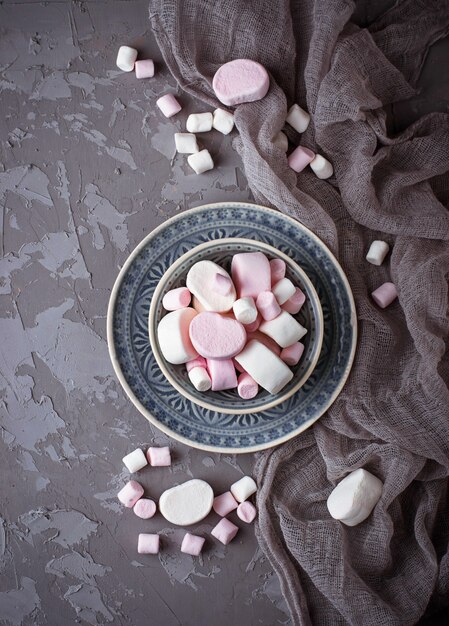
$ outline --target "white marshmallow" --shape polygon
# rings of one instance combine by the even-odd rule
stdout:
[[[211,112],[203,112],[205,113],[190,114],[187,119],[186,126],[188,133],[206,132],[212,130],[213,120],[213,116]]]
[[[272,338],[277,344],[283,348],[285,348],[299,341],[307,333],[307,329],[302,326],[295,318],[286,311],[282,311],[280,315],[273,319],[268,321],[263,321],[260,325],[258,330]]]
[[[234,359],[262,388],[273,394],[278,393],[293,377],[293,373],[289,368],[278,356],[262,343],[256,340],[252,340],[247,343],[245,347]]]
[[[213,114],[213,128],[225,135],[229,134],[232,130],[234,126],[234,116],[229,112],[219,108],[217,108]]]
[[[177,152],[183,154],[190,154],[198,152],[199,150],[196,137],[193,133],[175,133],[174,138]]]
[[[341,481],[333,490],[327,500],[327,505],[330,515],[335,519],[339,520],[347,526],[354,526],[365,520],[370,514],[382,495],[383,483],[375,476],[362,468],[352,472]]]
[[[137,50],[128,46],[121,46],[119,49],[116,62],[117,67],[121,70],[126,72],[130,72],[134,69],[134,65],[138,54]]]
[[[122,461],[129,471],[131,473],[137,472],[148,464],[147,458],[142,450],[138,448],[124,457],[123,457]]]
[[[292,282],[289,279],[284,277],[275,284],[272,288],[272,292],[276,298],[279,305],[283,304],[295,293],[296,289]]]
[[[206,369],[202,367],[195,367],[188,372],[188,376],[191,382],[195,389],[201,392],[205,392],[209,390],[212,384],[211,379]]]
[[[289,110],[287,115],[286,122],[296,130],[297,132],[302,133],[306,130],[309,124],[310,120],[310,115],[303,109],[297,104],[293,104]]]
[[[231,280],[232,287],[229,294],[223,295],[213,290],[212,286],[216,272],[230,279],[229,275],[224,268],[213,262],[208,260],[204,260],[196,263],[190,268],[186,278],[186,286],[193,295],[193,305],[197,310],[200,306],[207,311],[213,311],[222,313],[231,310],[236,297],[235,288]]]
[[[196,153],[190,155],[187,160],[190,167],[194,170],[196,174],[200,174],[212,169],[213,169],[214,165],[213,161],[209,152],[206,148]]]
[[[193,479],[165,491],[160,497],[158,505],[161,513],[167,521],[176,525],[187,526],[198,522],[205,518],[211,510],[214,498],[214,494],[210,485],[204,481],[199,479]]]
[[[385,241],[376,240],[372,242],[368,252],[366,256],[366,260],[370,263],[376,266],[380,266],[383,262],[389,250],[389,246]]]
[[[310,166],[313,171],[319,179],[327,179],[333,175],[333,167],[331,163],[326,159],[322,156],[317,154],[314,159],[310,162]]]
[[[230,487],[230,490],[235,499],[240,503],[245,501],[253,494],[257,491],[257,485],[253,479],[248,476],[244,476]]]
[[[286,135],[281,131],[279,131],[273,139],[273,144],[277,146],[278,148],[284,152],[287,152],[288,148],[288,139]]]
[[[251,324],[256,320],[257,316],[257,309],[253,297],[244,297],[235,301],[233,305],[233,309],[234,315],[237,320],[243,324]]]
[[[158,325],[157,334],[159,345],[164,358],[169,362],[173,364],[181,364],[196,358],[198,355],[192,345],[189,335],[189,328],[191,320],[198,314],[192,307],[187,307],[170,312],[162,318]]]

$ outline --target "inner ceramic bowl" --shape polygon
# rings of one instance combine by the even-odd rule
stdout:
[[[195,247],[183,255],[165,272],[154,292],[149,311],[149,337],[153,353],[160,368],[173,387],[181,394],[204,408],[230,414],[244,414],[265,411],[284,401],[297,391],[306,381],[312,373],[320,354],[323,337],[323,314],[317,293],[304,271],[288,257],[271,246],[262,242],[245,239],[231,238],[210,241]],[[307,333],[301,341],[305,346],[303,354],[298,364],[291,368],[294,374],[292,380],[277,394],[273,395],[261,389],[256,397],[250,400],[244,400],[238,396],[237,390],[199,392],[193,386],[188,377],[185,365],[174,365],[167,362],[162,355],[157,338],[157,325],[166,312],[162,306],[162,300],[167,291],[186,285],[186,277],[189,270],[197,261],[208,260],[215,262],[230,273],[231,261],[235,253],[262,251],[269,259],[279,258],[285,260],[287,267],[286,276],[306,294],[306,301],[298,314],[294,316],[300,324],[307,328]]]

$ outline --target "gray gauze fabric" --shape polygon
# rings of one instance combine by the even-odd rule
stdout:
[[[448,273],[449,269],[449,126],[447,114],[427,115],[393,138],[386,128],[386,106],[411,97],[429,46],[449,31],[449,5],[447,1],[402,1],[364,29],[350,22],[355,5],[348,0],[253,0],[150,0],[150,20],[167,65],[183,89],[209,105],[219,106],[210,84],[220,64],[239,57],[260,61],[270,73],[271,89],[263,100],[238,106],[234,111],[238,135],[234,144],[242,158],[246,175],[256,201],[294,216],[323,239],[334,252],[347,273],[355,298],[359,323],[358,347],[352,373],[340,397],[314,426],[290,442],[258,455],[254,472],[259,484],[257,536],[279,578],[294,624],[359,625],[415,624],[422,616],[449,604],[449,522],[448,499],[449,445]],[[325,501],[336,484],[349,472],[363,466],[384,481],[384,492],[371,517],[352,529],[330,518]],[[311,125],[301,137],[288,127],[288,138],[326,156],[334,165],[335,177],[327,181],[317,179],[309,167],[298,175],[288,167],[285,155],[271,143],[274,136],[283,126],[287,108],[296,101],[313,115]],[[371,302],[369,293],[387,279],[396,283],[400,299],[383,311]],[[365,262],[366,251],[374,238],[387,241],[393,251],[380,268]]]

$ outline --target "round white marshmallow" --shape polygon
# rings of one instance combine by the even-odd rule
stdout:
[[[134,69],[134,65],[138,54],[137,50],[128,46],[121,46],[119,49],[116,62],[117,67],[121,70],[126,72],[130,72]]]
[[[248,476],[244,476],[239,480],[232,485],[231,484],[230,490],[235,499],[240,503],[245,501],[253,494],[257,491],[257,485],[253,479]]]
[[[165,491],[161,495],[158,503],[160,512],[166,520],[175,525],[186,526],[199,522],[207,516],[211,510],[214,498],[214,494],[210,485],[204,481],[199,479],[193,479]]]
[[[197,315],[197,311],[191,307],[187,307],[170,312],[162,318],[158,325],[157,334],[159,345],[164,358],[169,362],[173,364],[181,364],[196,358],[198,355],[192,345],[189,335],[189,325],[193,318]]]
[[[217,108],[213,114],[213,128],[225,135],[229,134],[232,130],[234,126],[234,116],[229,112],[219,108]]]
[[[281,314],[272,320],[268,321],[263,321],[260,325],[258,330],[272,338],[277,344],[283,348],[285,348],[299,341],[307,333],[307,329],[302,326],[295,318],[286,311],[282,311]]]
[[[212,129],[213,120],[213,116],[211,112],[204,112],[206,113],[190,114],[187,119],[186,128],[189,133],[206,132]]]
[[[193,133],[175,133],[174,135],[176,148],[177,152],[183,154],[190,154],[198,152],[199,150],[196,137]]]
[[[234,315],[237,320],[243,324],[251,324],[256,320],[258,312],[253,297],[244,297],[235,301],[233,305],[233,309]]]
[[[188,372],[188,376],[191,382],[195,389],[201,392],[205,392],[209,390],[212,384],[211,379],[206,369],[202,367],[195,367]]]
[[[214,165],[213,161],[209,152],[206,148],[196,153],[190,155],[187,160],[190,167],[194,170],[196,174],[200,174],[212,169],[213,169]]]
[[[333,167],[331,163],[321,155],[316,155],[314,159],[310,162],[310,166],[316,176],[320,179],[327,179],[333,175]]]
[[[275,394],[279,392],[293,377],[293,373],[290,369],[278,356],[262,343],[256,340],[252,340],[247,343],[245,347],[234,359],[259,385],[270,393]]]
[[[303,109],[297,104],[293,104],[289,110],[287,115],[286,122],[296,130],[297,132],[302,133],[306,130],[309,124],[310,120],[310,115]]]
[[[129,471],[131,473],[137,472],[148,464],[147,458],[142,450],[138,448],[124,457],[123,457],[122,461]]]
[[[329,496],[327,501],[327,505],[329,512],[333,518],[339,520],[347,526],[354,526],[365,520],[370,514],[382,495],[383,485],[382,481],[366,470],[361,468],[352,472],[343,479],[334,489]]]
[[[366,256],[366,260],[370,263],[376,266],[380,266],[383,262],[389,250],[389,245],[385,242],[380,240],[376,240],[372,242],[368,252]]]

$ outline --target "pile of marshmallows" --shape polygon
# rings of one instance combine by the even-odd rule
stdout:
[[[172,524],[180,526],[189,526],[202,520],[213,510],[223,519],[211,530],[211,535],[225,545],[229,544],[240,529],[225,516],[235,509],[238,516],[243,522],[250,523],[256,518],[256,507],[247,499],[258,490],[255,482],[250,476],[245,476],[232,485],[229,491],[215,497],[211,486],[203,480],[193,479],[162,492],[158,502],[159,510],[163,517]],[[136,480],[131,480],[118,492],[118,498],[125,507],[132,508],[135,514],[142,519],[150,519],[156,514],[157,504],[152,500],[144,497],[144,488]],[[124,457],[122,461],[131,473],[135,473],[150,463],[151,466],[170,466],[172,462],[169,447],[150,447],[146,454],[139,448]],[[138,537],[137,551],[141,554],[158,554],[160,547],[160,534],[141,533]],[[181,545],[181,552],[194,556],[201,554],[205,538],[186,532]]]
[[[190,269],[186,278],[186,286],[168,291],[163,298],[163,306],[168,312],[158,324],[157,333],[160,350],[167,361],[173,364],[185,364],[190,381],[198,391],[219,391],[236,388],[242,399],[253,399],[259,391],[259,386],[273,394],[277,393],[294,377],[290,366],[297,365],[305,346],[299,341],[308,331],[292,316],[298,313],[305,301],[305,294],[285,276],[287,264],[280,258],[269,260],[261,251],[234,254],[231,264],[232,278],[224,268],[209,260],[198,261]]]

